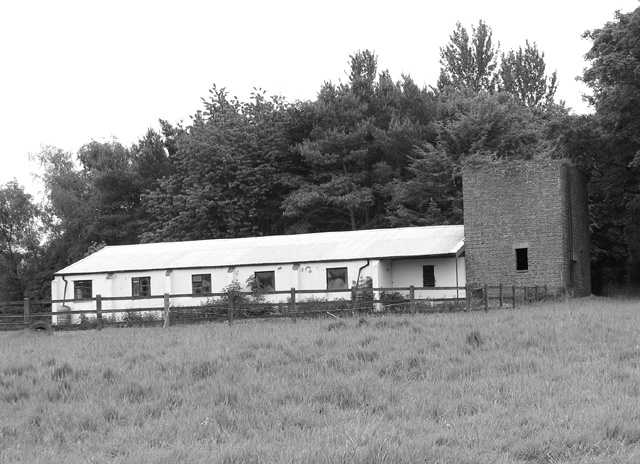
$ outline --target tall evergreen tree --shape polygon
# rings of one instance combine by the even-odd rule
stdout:
[[[555,70],[550,76],[546,76],[546,64],[544,58],[544,53],[539,52],[535,43],[531,46],[527,40],[524,50],[520,47],[517,52],[512,50],[502,56],[499,72],[500,80],[499,88],[514,95],[523,104],[528,107],[548,107],[552,104],[557,87],[557,74]]]
[[[499,51],[499,44],[494,46],[492,36],[492,29],[480,20],[477,27],[472,26],[472,33],[470,37],[467,30],[459,21],[450,37],[450,42],[444,47],[440,49],[440,63],[442,67],[437,87],[441,90],[449,86],[459,89],[466,88],[476,91],[484,90],[490,92],[495,91],[497,82],[497,62]]]
[[[309,138],[303,141],[297,148],[304,162],[310,169],[309,176],[284,200],[283,207],[286,216],[298,219],[296,230],[301,231],[331,230],[356,229],[361,228],[374,201],[373,193],[367,168],[368,146],[375,130],[373,123],[366,116],[367,107],[349,87],[325,84],[319,95],[316,104],[316,122]]]
[[[384,204],[389,200],[389,191],[385,186],[407,168],[411,149],[435,134],[427,129],[436,112],[433,93],[418,88],[407,75],[401,82],[394,82],[387,71],[377,72],[377,57],[368,50],[349,56],[349,82],[337,85],[325,83],[312,106],[314,113],[313,126],[308,138],[295,147],[308,171],[308,175],[302,178],[283,203],[284,215],[296,220],[290,231],[315,231],[357,229],[388,226]]]

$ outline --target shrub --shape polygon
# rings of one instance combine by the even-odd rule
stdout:
[[[80,314],[77,323],[82,329],[87,329],[94,328],[97,324],[97,318],[96,316],[92,316],[90,317],[85,314]]]
[[[311,296],[309,298],[299,301],[299,310],[306,312],[342,311],[351,309],[351,301],[343,299],[329,300],[327,298],[323,298]]]
[[[140,312],[133,310],[127,310],[124,314],[122,318],[122,322],[128,326],[142,326],[143,318]]]

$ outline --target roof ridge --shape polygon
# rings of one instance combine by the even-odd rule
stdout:
[[[317,235],[327,235],[346,234],[388,231],[446,228],[465,227],[462,225],[435,225],[433,226],[409,226],[393,228],[382,228],[353,230],[337,231],[315,232],[291,234],[262,235],[246,237],[231,237],[219,238],[199,239],[175,241],[168,241],[150,242],[134,244],[111,245],[104,248],[143,246],[149,246],[165,244],[174,244],[197,243],[219,241],[253,240],[257,240],[281,237],[295,237]]]

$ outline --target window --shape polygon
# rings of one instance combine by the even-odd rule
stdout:
[[[83,280],[81,281],[74,281],[74,299],[92,299],[92,280]]]
[[[151,296],[150,283],[150,277],[136,277],[132,279],[132,296],[137,297]]]
[[[327,289],[348,289],[348,271],[346,267],[341,268],[329,268],[326,270],[327,276]]]
[[[262,272],[255,272],[255,279],[259,290],[270,291],[275,291],[275,271],[264,271]]]
[[[435,280],[434,265],[427,265],[423,266],[423,287],[435,287]]]
[[[211,294],[211,274],[200,274],[198,275],[192,275],[192,294]]]
[[[516,256],[516,271],[528,271],[528,248],[515,248]]]

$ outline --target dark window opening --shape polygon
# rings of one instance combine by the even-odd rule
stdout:
[[[516,256],[516,271],[528,271],[528,248],[515,248]]]
[[[423,287],[435,287],[435,279],[434,266],[432,265],[425,265],[427,266],[423,266]]]
[[[261,272],[255,272],[255,279],[259,290],[270,291],[275,291],[275,271],[263,271]]]
[[[200,274],[198,275],[192,275],[192,294],[211,294],[211,274]]]
[[[83,299],[92,299],[92,280],[84,280],[82,281],[74,281],[74,299],[78,300]]]
[[[326,270],[327,276],[327,289],[348,289],[348,269],[345,267],[342,268],[329,268]]]
[[[150,286],[150,277],[137,277],[132,279],[132,296],[137,297],[143,297],[151,295]]]

